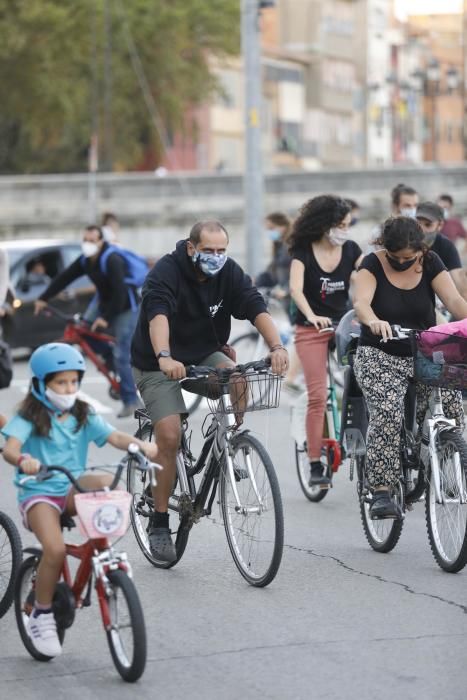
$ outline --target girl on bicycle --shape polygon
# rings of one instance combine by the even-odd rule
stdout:
[[[136,443],[150,460],[155,460],[158,447],[153,443],[143,442],[127,434],[117,431],[94,412],[89,405],[78,398],[78,392],[85,369],[85,362],[80,352],[71,346],[63,343],[50,343],[38,348],[32,355],[30,361],[32,381],[29,393],[20,405],[17,413],[1,430],[7,439],[3,453],[5,460],[16,467],[15,483],[18,489],[19,506],[25,527],[32,531],[42,545],[43,552],[37,573],[35,605],[28,623],[28,631],[36,650],[47,656],[56,656],[62,653],[52,609],[52,601],[65,556],[65,547],[60,521],[61,514],[75,515],[74,491],[65,475],[58,473],[43,481],[30,480],[21,485],[20,481],[24,476],[37,474],[41,465],[57,465],[66,467],[77,479],[84,472],[89,444],[93,441],[100,447],[108,443],[120,450],[126,450],[131,442]],[[110,483],[111,477],[104,475],[85,475],[79,479],[86,489],[99,489]]]
[[[367,461],[369,481],[374,493],[370,510],[371,518],[397,518],[401,516],[399,506],[390,499],[390,489],[399,483],[399,447],[405,395],[413,368],[412,352],[409,341],[392,340],[391,324],[421,331],[435,325],[435,294],[439,297],[450,313],[457,319],[467,318],[467,302],[463,300],[438,255],[429,249],[424,242],[424,233],[419,223],[413,218],[397,217],[389,219],[384,223],[379,243],[383,248],[365,257],[356,276],[354,292],[354,308],[363,326],[354,366],[356,376],[365,398],[369,412],[369,426],[367,436]],[[462,427],[464,419],[461,392],[442,389],[442,394],[446,417],[454,419]],[[417,422],[421,425],[425,415],[431,388],[417,383]]]
[[[351,220],[351,207],[345,200],[331,195],[322,195],[309,200],[303,207],[295,222],[290,240],[290,250],[292,258],[290,277],[290,293],[297,308],[295,346],[303,367],[308,395],[308,404],[306,422],[307,448],[310,465],[310,486],[319,485],[326,488],[331,481],[324,474],[324,468],[321,462],[321,450],[326,402],[326,379],[327,357],[330,334],[320,334],[320,330],[338,322],[348,309],[350,279],[362,258],[362,252],[358,244],[348,239],[348,232]]]

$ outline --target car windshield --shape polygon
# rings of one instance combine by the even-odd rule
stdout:
[[[24,254],[25,251],[22,249],[7,249],[7,252],[9,260],[9,264],[10,270],[16,266],[20,259]]]

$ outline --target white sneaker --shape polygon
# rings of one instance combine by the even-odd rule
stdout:
[[[42,613],[36,617],[32,613],[27,624],[27,632],[34,646],[38,652],[46,656],[53,657],[59,656],[62,652],[62,648],[58,637],[55,618],[52,612],[48,613]]]

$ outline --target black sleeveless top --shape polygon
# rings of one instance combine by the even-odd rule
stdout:
[[[435,306],[435,294],[431,285],[432,280],[441,272],[446,269],[438,255],[430,251],[425,257],[423,263],[423,272],[417,286],[411,289],[399,289],[388,280],[378,257],[375,253],[371,253],[364,258],[359,269],[367,269],[376,279],[376,288],[371,307],[378,318],[393,325],[397,324],[403,327],[419,330],[424,330],[436,324]],[[389,354],[397,356],[408,357],[412,355],[409,341],[393,341],[381,342],[381,336],[374,335],[368,326],[362,324],[362,331],[359,344],[363,346],[373,346]]]

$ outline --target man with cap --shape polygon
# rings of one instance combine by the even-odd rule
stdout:
[[[422,202],[417,206],[416,219],[423,229],[425,236],[425,241],[429,248],[438,255],[450,273],[459,292],[467,300],[467,276],[460,259],[459,253],[453,242],[440,233],[444,223],[444,211],[439,205],[433,202]]]

